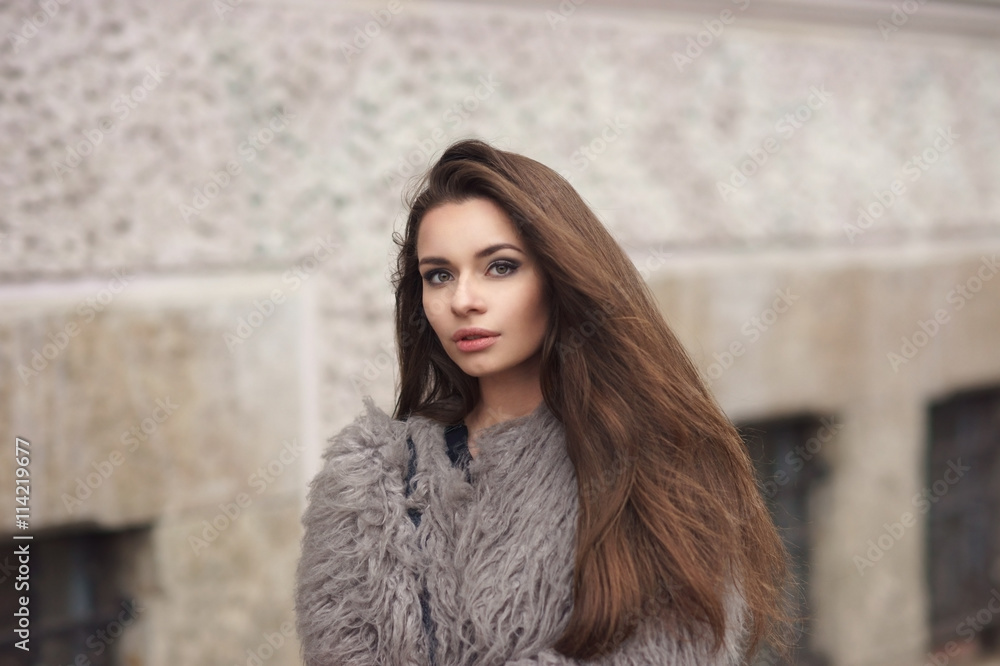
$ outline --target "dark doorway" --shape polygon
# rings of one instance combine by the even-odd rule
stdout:
[[[928,579],[930,595],[932,649],[939,650],[952,643],[952,652],[996,652],[1000,622],[1000,461],[1000,388],[962,392],[931,405],[928,452],[925,478],[918,505],[928,512]]]
[[[0,665],[36,666],[58,664],[87,664],[91,666],[110,666],[122,663],[119,657],[121,638],[141,618],[142,604],[134,595],[139,557],[147,557],[148,531],[144,529],[112,532],[100,530],[64,532],[36,533],[30,541],[5,540],[0,559],[5,571],[18,569],[15,547],[29,544],[30,568],[27,591],[0,595]],[[30,652],[16,648],[17,637],[14,633],[14,614],[22,594],[29,598],[30,630]]]
[[[739,429],[756,469],[759,484],[772,516],[790,554],[792,572],[799,585],[787,591],[794,611],[800,618],[796,625],[797,642],[788,661],[782,659],[766,648],[754,663],[767,666],[788,665],[823,666],[829,663],[811,642],[810,565],[813,545],[811,516],[814,512],[811,503],[815,485],[825,475],[824,450],[834,439],[840,424],[831,418],[802,415],[793,417],[740,424]]]

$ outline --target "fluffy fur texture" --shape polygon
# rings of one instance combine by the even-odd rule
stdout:
[[[306,666],[429,665],[429,643],[423,625],[419,594],[426,583],[436,640],[436,663],[440,666],[492,665],[521,666],[588,664],[615,665],[732,665],[741,663],[741,642],[745,628],[739,594],[729,595],[726,642],[721,651],[711,654],[708,639],[685,639],[647,622],[612,654],[586,663],[568,659],[550,648],[561,633],[571,610],[577,504],[576,475],[565,448],[563,427],[543,402],[530,414],[484,428],[477,436],[479,455],[470,463],[471,485],[446,456],[444,425],[417,415],[404,422],[393,420],[365,396],[365,412],[330,440],[323,469],[312,482],[303,521],[305,532],[297,575],[296,603],[297,625]],[[407,462],[406,435],[412,436],[417,455],[414,493],[407,499],[403,486]],[[412,506],[423,513],[416,529],[406,512]]]

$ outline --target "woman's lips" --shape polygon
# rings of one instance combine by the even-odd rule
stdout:
[[[458,349],[463,352],[472,352],[481,350],[489,347],[497,340],[499,336],[488,336],[472,339],[461,339],[456,342]]]

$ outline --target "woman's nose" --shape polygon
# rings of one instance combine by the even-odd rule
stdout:
[[[458,313],[463,313],[471,309],[481,310],[483,306],[482,298],[479,287],[471,277],[463,276],[456,280],[455,288],[452,295],[452,309]]]

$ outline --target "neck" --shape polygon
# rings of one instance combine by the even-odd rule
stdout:
[[[501,377],[497,376],[483,377],[479,378],[480,398],[476,406],[466,418],[466,423],[471,431],[480,429],[515,418],[529,414],[534,411],[543,400],[540,383],[539,358],[533,358],[521,367],[513,369]]]
[[[543,399],[539,386],[532,391],[520,391],[512,393],[501,393],[493,394],[488,399],[484,393],[480,402],[466,420],[469,425],[477,430],[515,418],[529,414],[535,410]]]

